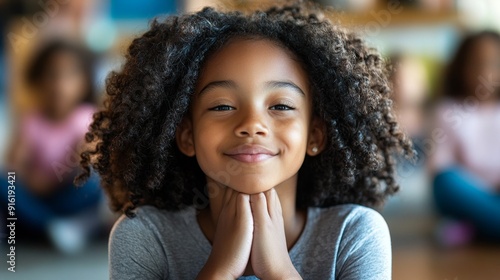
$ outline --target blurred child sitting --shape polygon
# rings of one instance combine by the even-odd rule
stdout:
[[[7,156],[6,166],[9,171],[16,171],[16,215],[21,226],[31,232],[46,232],[57,247],[65,252],[75,252],[83,247],[96,224],[96,211],[102,197],[97,177],[92,178],[87,184],[80,188],[75,187],[72,182],[79,160],[79,149],[92,118],[95,108],[93,104],[94,93],[93,84],[93,74],[90,55],[85,49],[74,43],[58,39],[49,43],[38,52],[27,69],[26,81],[33,90],[35,103],[35,108],[21,119],[15,130],[13,140]],[[7,202],[6,192],[2,192],[2,203]]]
[[[431,167],[434,174],[433,188],[436,205],[440,212],[453,220],[441,227],[440,238],[445,245],[458,245],[466,243],[472,239],[473,235],[478,234],[489,239],[500,240],[500,98],[499,94],[500,76],[500,34],[493,32],[482,32],[466,38],[459,48],[449,67],[445,83],[445,99],[437,110],[437,129],[441,129],[442,135],[435,141],[437,145],[431,159]]]

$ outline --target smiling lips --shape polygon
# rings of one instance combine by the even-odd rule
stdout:
[[[254,145],[244,144],[246,145],[241,145],[234,148],[224,153],[226,155],[238,161],[248,163],[255,163],[264,161],[277,155],[277,154],[264,147],[258,145]]]

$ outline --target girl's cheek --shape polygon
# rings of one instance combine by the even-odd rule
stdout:
[[[305,145],[303,144],[307,142],[307,128],[305,124],[305,122],[300,121],[296,121],[289,123],[286,125],[282,126],[279,133],[283,136],[285,140],[288,144],[289,148],[295,147],[296,150],[299,147]]]

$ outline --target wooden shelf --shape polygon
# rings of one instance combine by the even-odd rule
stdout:
[[[338,21],[347,26],[358,26],[372,24],[377,24],[381,27],[417,25],[433,25],[446,23],[459,26],[460,27],[464,25],[464,22],[461,16],[455,12],[427,12],[419,10],[404,10],[398,13],[390,13],[389,10],[379,10],[360,14],[340,12],[331,12],[326,15],[333,21]]]
[[[447,23],[461,27],[465,25],[463,19],[458,12],[452,11],[429,11],[421,10],[411,7],[402,6],[392,10],[386,4],[380,3],[369,11],[359,13],[345,12],[327,11],[325,15],[335,22],[339,22],[347,27],[354,26],[358,26],[376,23],[382,27],[408,25],[433,25]],[[217,0],[218,4],[224,8],[245,11],[251,11],[257,9],[264,9],[275,4],[273,1],[265,0],[256,0],[252,1],[246,0]],[[390,15],[389,20],[384,18]]]

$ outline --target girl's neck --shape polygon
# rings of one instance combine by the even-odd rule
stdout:
[[[296,204],[297,178],[298,178],[298,174],[281,183],[275,187],[279,197],[282,209],[287,245],[289,250],[297,241],[305,225],[306,219],[306,209],[297,209]],[[215,195],[210,198],[210,206],[202,210],[198,216],[198,222],[203,232],[209,241],[212,243],[220,212],[222,208],[222,195]],[[224,190],[218,189],[220,190],[209,190],[209,193],[217,193],[222,194]],[[222,188],[212,184],[207,184],[213,188]],[[207,180],[211,180],[208,177]]]

